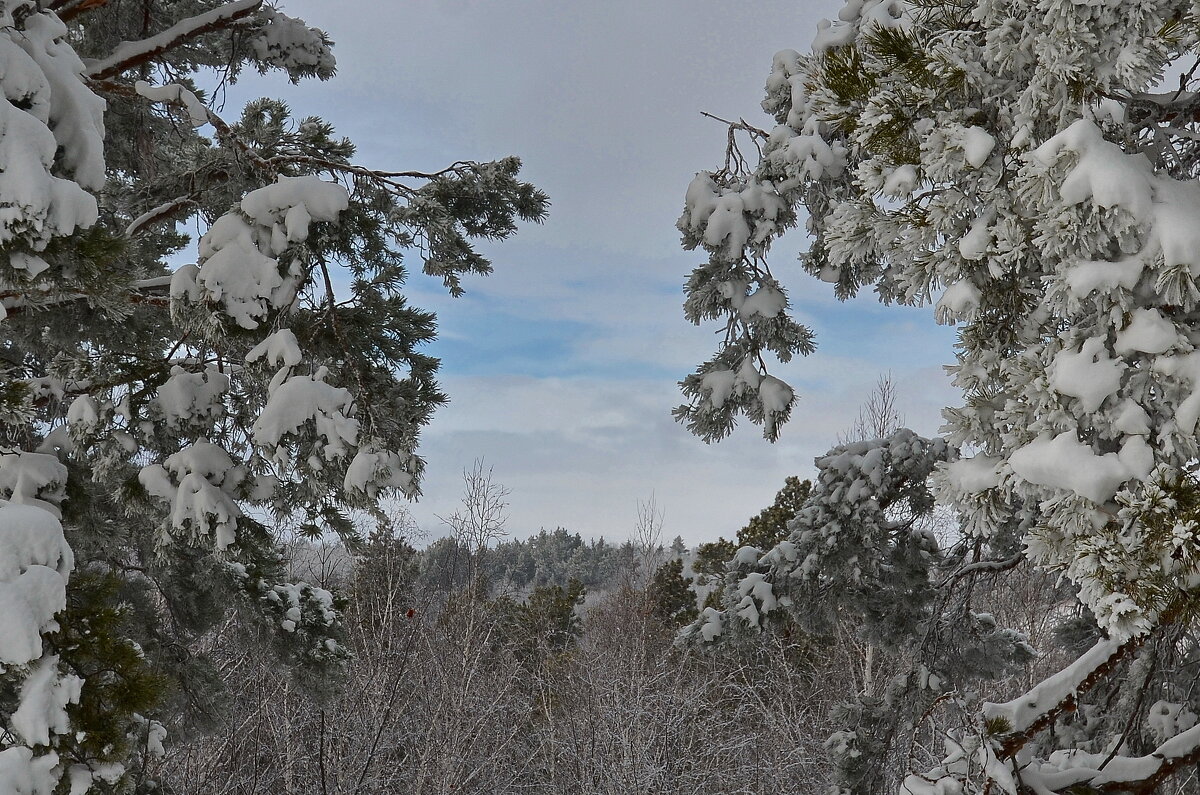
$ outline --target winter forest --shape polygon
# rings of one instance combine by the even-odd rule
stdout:
[[[1200,795],[1200,4],[1194,0],[844,0],[596,4],[371,3],[256,0],[0,0],[0,332],[0,795],[468,793],[951,795]]]

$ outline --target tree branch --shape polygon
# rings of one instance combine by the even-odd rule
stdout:
[[[235,0],[235,2],[222,6],[200,15],[183,20],[158,34],[143,40],[120,43],[109,57],[92,63],[84,74],[90,78],[101,80],[115,76],[126,70],[149,61],[189,40],[213,31],[229,27],[232,23],[256,13],[264,0]]]
[[[1020,564],[1024,559],[1024,555],[1019,553],[1003,560],[983,560],[967,564],[946,576],[936,587],[941,588],[953,580],[957,580],[973,573],[982,573],[997,574],[1010,570]]]
[[[95,296],[80,292],[64,292],[54,296],[50,290],[40,291],[36,290],[16,290],[0,291],[0,304],[9,315],[47,306],[71,303],[79,301],[93,301]],[[129,291],[124,297],[128,303],[156,306],[170,306],[169,288],[171,277],[166,276],[134,282],[129,285]],[[42,294],[30,304],[29,297],[40,292]]]
[[[271,157],[266,162],[302,163],[320,166],[332,171],[340,171],[375,178],[387,179],[398,178],[407,178],[431,180],[453,173],[462,173],[477,169],[479,164],[473,161],[458,161],[436,172],[402,171],[392,172],[368,169],[361,166],[305,155],[288,155],[284,154]]]
[[[1168,122],[1188,122],[1200,120],[1200,93],[1180,91],[1175,91],[1160,94],[1142,93],[1128,96],[1106,95],[1126,106],[1126,118],[1133,124],[1142,127]]]
[[[54,10],[62,21],[66,22],[84,13],[107,5],[109,0],[57,0],[48,6],[48,10]]]
[[[1050,726],[1062,714],[1074,708],[1079,695],[1088,691],[1097,684],[1127,656],[1145,643],[1151,633],[1147,633],[1129,639],[1120,644],[1111,640],[1102,640],[1068,667],[1041,682],[1025,694],[1005,704],[985,704],[982,711],[986,719],[1004,719],[1010,723],[1011,733],[1003,736],[997,754],[1002,758],[1013,758],[1020,749],[1042,730]],[[1022,712],[1036,710],[1033,715],[1021,716]],[[1041,698],[1049,699],[1049,703],[1045,705],[1038,703]]]
[[[168,218],[175,213],[187,207],[193,207],[198,205],[193,195],[181,196],[153,208],[136,218],[125,228],[125,237],[133,237],[147,227],[155,223]]]

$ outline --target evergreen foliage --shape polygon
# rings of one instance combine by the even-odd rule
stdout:
[[[764,549],[771,547],[786,536],[790,522],[797,515],[812,491],[812,483],[808,480],[801,481],[797,476],[787,476],[784,485],[777,494],[773,503],[751,519],[737,534],[737,546],[752,546]]]
[[[695,557],[692,563],[693,570],[700,576],[710,578],[723,578],[727,565],[732,559],[738,547],[732,542],[722,537],[715,541],[702,543],[697,546]]]
[[[520,592],[551,586],[565,586],[573,579],[577,579],[588,589],[610,587],[617,579],[619,574],[637,565],[637,554],[631,542],[615,544],[602,539],[584,540],[581,535],[559,527],[550,532],[543,529],[525,539],[518,538],[501,540],[483,554],[480,564],[481,572],[492,588],[510,588]],[[422,579],[427,583],[441,587],[466,581],[468,552],[461,543],[453,538],[443,538],[433,542],[421,554]]]
[[[686,624],[694,620],[697,614],[696,597],[691,588],[691,581],[683,575],[683,560],[676,558],[658,566],[651,578],[648,590],[648,596],[653,614],[667,624]]]
[[[811,333],[788,318],[786,292],[766,264],[771,244],[806,215],[811,244],[800,265],[845,298],[871,287],[883,302],[933,306],[937,320],[959,328],[953,375],[964,401],[945,410],[944,438],[927,440],[903,430],[879,440],[841,445],[817,462],[822,474],[786,538],[770,549],[739,551],[722,596],[688,631],[697,640],[746,636],[782,611],[819,633],[850,627],[890,675],[836,711],[844,727],[829,740],[837,792],[971,793],[1150,792],[1180,779],[1200,755],[1193,672],[1184,667],[1196,652],[1194,479],[1200,411],[1196,216],[1200,214],[1195,92],[1200,30],[1191,2],[1079,3],[1068,0],[848,0],[836,22],[822,24],[809,54],[785,51],[775,55],[763,105],[774,127],[732,123],[725,165],[692,181],[679,225],[685,247],[709,255],[685,285],[687,319],[724,321],[726,333],[716,354],[685,379],[677,418],[706,440],[721,439],[743,415],[774,439],[794,404],[793,390],[766,370],[766,353],[784,361],[811,348]],[[1079,602],[1051,612],[1077,659],[1015,699],[994,680],[1027,664],[1034,649],[974,603],[1010,578],[1031,578],[1029,563],[1063,578]],[[932,527],[934,496],[959,516],[959,527]],[[1063,650],[1042,642],[1042,659],[1061,660]]]
[[[722,538],[698,545],[692,567],[696,573],[708,577],[723,577],[728,562],[732,560],[737,549],[748,545],[762,550],[772,547],[788,534],[790,521],[797,515],[811,493],[812,485],[807,479],[802,481],[796,476],[788,476],[771,506],[765,508],[738,531],[735,543]]]
[[[376,170],[354,163],[355,147],[322,118],[296,118],[281,99],[258,99],[228,121],[217,114],[212,97],[246,71],[282,70],[293,81],[334,76],[330,37],[260,0],[108,2],[9,0],[0,4],[0,45],[6,65],[0,81],[9,100],[0,111],[0,195],[7,207],[0,222],[0,554],[5,612],[27,603],[1,638],[0,779],[25,775],[27,792],[152,789],[142,770],[162,749],[165,715],[219,713],[205,641],[234,608],[254,619],[258,637],[288,664],[321,673],[343,667],[348,655],[338,623],[343,600],[321,587],[288,580],[280,545],[288,533],[340,535],[352,549],[363,541],[354,517],[386,521],[379,498],[418,494],[424,465],[418,453],[419,432],[445,398],[436,383],[437,360],[422,352],[437,328],[433,314],[409,304],[404,291],[410,253],[455,296],[467,275],[491,271],[474,242],[508,238],[521,222],[543,219],[548,198],[519,177],[519,160],[460,161],[434,172]],[[179,231],[189,225],[206,231],[198,242]],[[173,255],[196,261],[172,270]]]
[[[586,589],[580,580],[572,578],[566,586],[554,585],[536,587],[523,603],[517,603],[507,596],[495,601],[493,607],[499,614],[499,622],[503,633],[525,658],[532,659],[539,653],[563,651],[579,637],[581,626],[578,610],[586,595]]]

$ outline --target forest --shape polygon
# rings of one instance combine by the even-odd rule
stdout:
[[[303,545],[292,556],[298,576],[346,595],[345,643],[353,655],[335,692],[305,689],[279,668],[275,657],[248,640],[236,615],[215,631],[206,650],[223,684],[221,703],[203,714],[216,723],[171,747],[151,773],[175,792],[665,792],[818,792],[834,774],[826,744],[857,697],[882,698],[887,682],[912,661],[861,641],[849,621],[830,635],[811,635],[788,622],[765,637],[710,653],[695,653],[676,644],[677,632],[696,617],[699,597],[723,579],[725,541],[687,550],[680,541],[662,544],[661,515],[644,505],[635,538],[620,545],[584,539],[561,528],[519,540],[500,536],[504,489],[478,467],[465,477],[464,506],[490,504],[493,512],[418,551],[406,541],[417,529],[401,525],[376,534],[355,554]],[[1062,638],[1060,620],[1074,611],[1072,593],[1031,571],[987,590],[978,601],[1004,626],[1022,628],[1031,643],[1053,652],[998,686],[1016,695],[1065,660],[1079,640]],[[738,532],[738,541],[782,539],[811,484],[792,478],[775,501]],[[896,749],[890,770],[928,761],[923,751]]]
[[[792,432],[820,435],[829,450],[780,474],[773,501],[704,542],[670,533],[657,498],[637,493],[637,523],[620,539],[509,523],[512,493],[482,457],[463,471],[462,497],[434,529],[412,518],[434,482],[425,444],[460,378],[435,350],[495,352],[501,329],[438,349],[440,322],[499,261],[558,211],[517,153],[424,166],[373,163],[331,118],[294,111],[288,92],[340,77],[332,35],[267,0],[0,0],[0,434],[0,795],[116,793],[835,793],[839,795],[1046,795],[1200,793],[1200,6],[1192,0],[845,0],[809,44],[765,54],[761,118],[705,116],[723,131],[725,150],[678,191],[684,203],[674,229],[693,269],[682,284],[682,318],[717,340],[713,353],[677,382],[683,401],[663,423],[687,442],[639,439],[664,472],[715,461],[750,424],[761,430],[764,458]],[[829,375],[852,359],[817,352],[818,290],[859,314],[922,308],[955,337],[945,368],[956,391],[935,431],[906,428],[892,376],[858,396],[859,418],[844,429],[804,418],[805,362]],[[555,403],[550,376],[536,398],[501,407],[517,422],[567,412],[573,424],[621,428],[621,413],[597,399],[596,418]],[[529,286],[528,304],[568,304],[566,271]],[[687,474],[697,503],[739,487]],[[552,460],[541,472],[556,483],[587,458]],[[612,437],[580,435],[578,446],[599,457]],[[241,100],[244,87],[277,86],[281,95]],[[637,297],[630,289],[612,315],[632,317]],[[798,261],[780,255],[785,240],[802,239]],[[384,74],[345,91],[382,91]]]

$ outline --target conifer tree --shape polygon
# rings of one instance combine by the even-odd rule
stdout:
[[[724,574],[726,565],[733,557],[738,548],[750,546],[765,550],[772,547],[787,535],[790,523],[800,510],[811,492],[812,484],[807,480],[802,481],[796,476],[788,476],[782,489],[778,492],[772,505],[764,509],[738,531],[735,543],[720,537],[717,541],[699,545],[692,567],[696,573],[710,577],[719,577]]]
[[[815,624],[837,611],[855,615],[872,641],[912,655],[875,704],[846,705],[845,729],[830,739],[840,792],[876,792],[896,782],[905,793],[1152,792],[1200,759],[1195,676],[1200,537],[1197,531],[1200,383],[1197,361],[1200,257],[1196,77],[1200,53],[1200,19],[1191,1],[1077,2],[1073,0],[847,0],[836,22],[823,23],[809,52],[776,54],[763,104],[774,126],[732,123],[725,165],[692,181],[679,224],[686,245],[709,255],[687,282],[686,315],[694,322],[720,320],[727,331],[716,355],[684,380],[678,418],[706,440],[720,439],[745,415],[774,440],[794,403],[792,389],[765,369],[770,353],[781,361],[812,349],[812,333],[789,318],[787,294],[766,263],[771,244],[803,217],[812,242],[800,265],[844,298],[870,286],[883,302],[932,306],[936,319],[959,329],[953,375],[964,402],[945,410],[944,438],[928,440],[904,430],[878,442],[845,444],[817,462],[822,475],[787,539],[763,553],[738,554],[721,609],[712,608],[690,629],[693,637],[710,639],[752,631],[778,609]],[[1090,627],[1074,622],[1061,635],[1095,641],[1072,665],[1016,698],[983,682],[1024,665],[1032,649],[971,604],[979,584],[1033,564],[1070,582]],[[944,544],[921,525],[935,495],[961,518],[960,536]],[[943,749],[936,765],[913,758],[923,731]]]
[[[647,597],[654,615],[668,625],[677,625],[691,622],[697,615],[696,597],[691,589],[689,580],[683,575],[683,559],[675,558],[659,566],[654,572],[649,583]]]
[[[464,276],[492,269],[472,241],[508,237],[520,222],[543,219],[547,197],[518,177],[519,160],[460,161],[434,172],[376,170],[354,163],[355,147],[322,118],[295,118],[282,100],[262,98],[229,119],[214,111],[213,92],[249,71],[281,70],[292,80],[333,77],[335,65],[329,37],[262,0],[0,0],[1,85],[7,100],[0,108],[0,586],[0,790],[26,792],[151,789],[141,763],[163,749],[162,717],[218,709],[197,640],[234,604],[255,617],[284,660],[308,670],[329,670],[345,658],[336,624],[340,601],[324,589],[286,581],[277,536],[282,527],[358,540],[350,512],[374,510],[381,495],[418,495],[423,465],[417,450],[419,432],[445,398],[435,380],[438,362],[421,349],[435,334],[435,316],[407,303],[407,251],[419,252],[421,269],[457,296]],[[187,225],[205,230],[197,242],[179,230]],[[172,254],[195,264],[168,266]]]
[[[807,480],[801,480],[796,476],[788,476],[772,504],[750,519],[746,526],[739,530],[737,537],[738,546],[754,546],[765,549],[773,546],[787,534],[789,523],[801,509],[811,492],[812,484]]]
[[[502,634],[525,662],[532,662],[540,654],[551,654],[563,651],[578,638],[582,626],[577,611],[585,599],[587,591],[582,581],[572,577],[565,587],[561,585],[536,586],[522,604],[506,596],[491,602],[490,608],[497,614]]]

